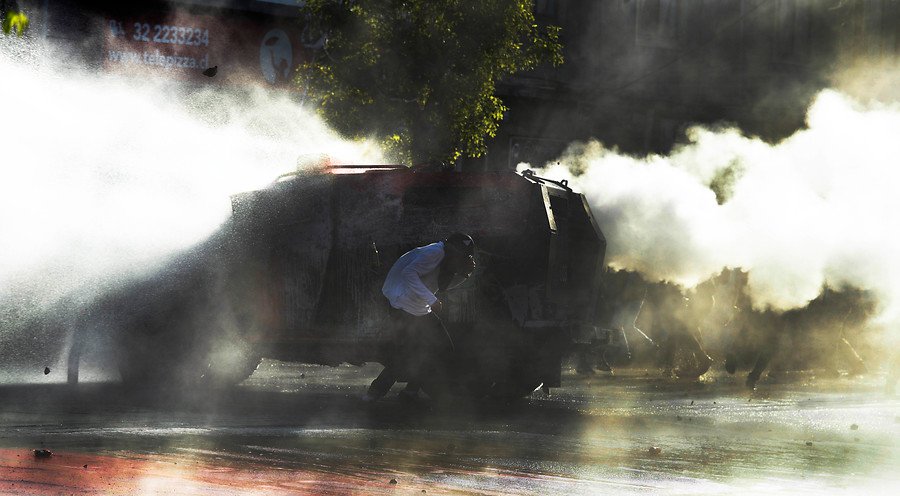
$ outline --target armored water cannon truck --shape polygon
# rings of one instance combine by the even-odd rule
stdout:
[[[445,324],[455,344],[454,368],[441,382],[422,385],[431,394],[447,391],[508,397],[524,396],[540,386],[559,387],[562,361],[579,337],[599,332],[600,290],[606,243],[584,197],[565,184],[536,176],[531,171],[462,173],[435,169],[385,166],[341,166],[283,176],[265,188],[233,196],[233,216],[217,235],[172,263],[169,269],[106,298],[84,316],[84,323],[101,320],[115,335],[123,381],[234,384],[249,376],[263,357],[326,365],[383,361],[395,337],[381,288],[390,267],[406,251],[444,238],[454,231],[468,232],[476,241],[476,272],[465,283],[443,295]],[[77,381],[77,352],[70,365],[70,379]]]

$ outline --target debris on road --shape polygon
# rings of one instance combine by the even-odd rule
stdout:
[[[651,455],[657,455],[661,454],[661,447],[652,446],[648,449],[648,453]]]
[[[810,441],[808,441],[804,444],[806,444],[806,446],[811,446],[814,444]]]
[[[388,482],[391,484],[396,484],[399,482],[395,479],[392,479]]]
[[[33,451],[35,458],[48,458],[52,456],[53,454],[50,450],[44,449],[35,449]]]
[[[858,430],[859,426],[856,424],[852,424],[850,427],[851,430]]]
[[[45,367],[44,371],[44,375],[48,375],[50,372],[51,371],[49,367]]]

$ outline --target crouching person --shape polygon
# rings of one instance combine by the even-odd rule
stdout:
[[[453,348],[452,340],[440,318],[443,308],[443,303],[436,294],[462,282],[470,276],[475,269],[474,252],[474,242],[470,236],[462,233],[454,233],[444,240],[410,250],[396,261],[387,275],[382,291],[391,306],[390,314],[396,337],[384,361],[385,368],[371,384],[364,398],[368,402],[384,397],[399,377],[406,377],[409,381],[400,398],[413,399],[418,395],[422,376],[434,380],[442,380],[442,376],[447,373],[448,365]]]

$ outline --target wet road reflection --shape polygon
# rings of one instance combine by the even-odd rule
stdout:
[[[73,390],[61,384],[0,385],[0,492],[54,494],[164,493],[229,494],[315,493],[320,494],[374,493],[583,494],[612,493],[698,494],[819,493],[890,494],[900,479],[900,401],[881,392],[879,377],[824,379],[801,375],[784,384],[762,384],[757,392],[747,392],[737,379],[718,375],[699,383],[676,383],[637,371],[616,376],[564,377],[564,388],[509,405],[481,403],[405,404],[392,395],[374,406],[357,400],[379,367],[316,367],[266,361],[256,374],[235,390],[214,396],[130,392],[113,383],[85,384]],[[55,451],[49,460],[34,459],[31,450],[39,447]]]

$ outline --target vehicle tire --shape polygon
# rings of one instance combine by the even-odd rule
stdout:
[[[675,353],[672,373],[679,379],[688,380],[697,380],[709,370],[711,362],[704,360],[694,352],[685,348],[684,346],[679,346]]]
[[[518,371],[505,374],[505,377],[465,376],[461,374],[450,373],[443,376],[436,375],[429,380],[423,382],[422,388],[431,398],[440,399],[466,398],[471,399],[488,399],[504,401],[514,401],[528,396],[543,383],[532,374],[527,371]]]
[[[250,377],[257,368],[261,361],[261,357],[253,351],[250,345],[240,336],[228,336],[227,338],[208,344],[201,355],[197,357],[199,369],[194,374],[199,373],[199,381],[204,387],[221,388],[235,386]]]
[[[540,380],[526,376],[500,383],[493,384],[489,391],[487,396],[490,398],[503,401],[515,401],[527,397],[543,384]]]
[[[208,319],[186,319],[178,326],[161,329],[148,326],[134,326],[125,330],[118,340],[118,368],[123,382],[136,387],[165,388],[179,387],[186,388],[214,389],[233,386],[248,378],[256,369],[261,361],[261,357],[236,329],[227,311],[217,316],[209,315]],[[197,322],[208,322],[204,326]]]
[[[118,337],[115,357],[122,382],[130,388],[148,388],[152,389],[169,385],[178,380],[176,372],[179,368],[180,358],[175,356],[175,352],[167,353],[160,349],[160,344],[163,340],[151,335],[145,335],[140,330],[130,329],[125,331]]]
[[[255,354],[243,343],[234,338],[227,343],[203,346],[198,349],[178,348],[191,345],[176,344],[178,340],[166,340],[161,342],[142,336],[131,336],[120,347],[118,361],[120,375],[123,383],[134,386],[154,388],[158,387],[219,388],[234,386],[248,378],[256,369],[261,361],[261,357]]]

